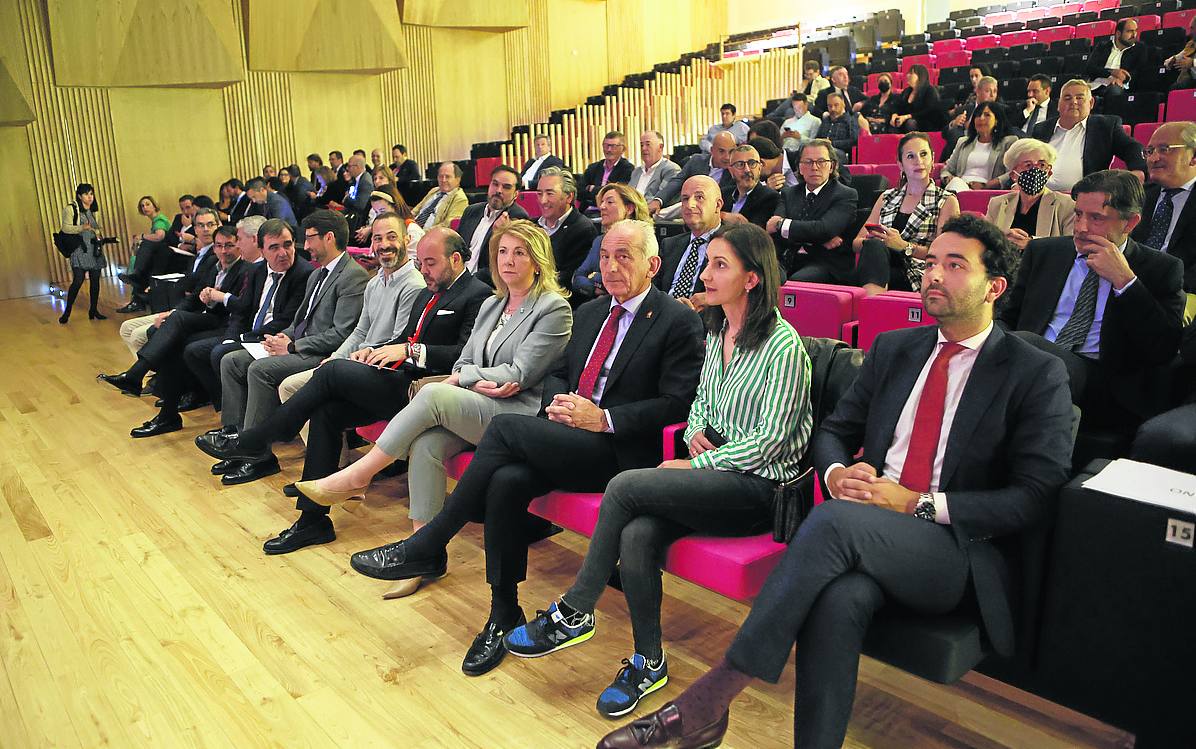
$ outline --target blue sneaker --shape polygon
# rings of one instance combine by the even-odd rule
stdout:
[[[512,630],[506,634],[504,640],[508,650],[512,655],[528,658],[543,656],[562,649],[585,642],[593,636],[596,622],[592,614],[578,613],[567,619],[559,611],[558,604],[554,602],[546,611],[538,611],[535,619]]]
[[[620,717],[633,711],[643,697],[665,686],[668,682],[667,665],[663,656],[658,667],[653,668],[643,656],[637,653],[630,659],[621,661],[624,665],[611,684],[598,696],[597,709],[600,714],[610,718]]]

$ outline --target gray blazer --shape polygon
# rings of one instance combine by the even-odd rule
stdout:
[[[661,162],[654,171],[643,193],[646,202],[650,202],[654,199],[660,200],[662,207],[668,204],[664,202],[664,196],[671,194],[674,190],[679,191],[680,187],[681,167],[666,157],[662,157]],[[628,184],[634,189],[642,178],[645,168],[641,165],[634,168]]]
[[[320,288],[312,307],[310,319],[303,337],[295,341],[295,330],[304,318],[317,283],[325,276],[319,268],[308,276],[305,293],[291,325],[281,332],[294,340],[295,353],[307,356],[327,356],[332,354],[353,331],[361,314],[364,301],[364,291],[369,275],[349,254],[343,254]]]
[[[487,344],[500,319],[506,303],[505,297],[492,296],[484,302],[479,310],[473,330],[453,368],[453,373],[458,373],[460,386],[469,389],[479,381],[488,380],[501,384],[517,382],[522,390],[510,399],[537,412],[540,406],[543,380],[563,352],[571,336],[572,312],[568,302],[558,294],[547,292],[535,297],[529,297],[497,334],[492,355],[487,355]]]
[[[1034,238],[1069,236],[1073,234],[1075,202],[1070,196],[1046,189],[1040,197]],[[989,202],[986,219],[1005,231],[1009,231],[1019,206],[1019,192],[1012,191],[1006,194],[995,196]]]
[[[1009,175],[1004,165],[1004,156],[1009,147],[1017,140],[1016,136],[1011,135],[994,144],[988,160],[988,179],[1000,178],[1003,182]],[[966,169],[967,161],[975,147],[976,141],[965,143],[966,138],[961,138],[956,144],[952,153],[945,165],[943,171],[955,177],[962,177]]]

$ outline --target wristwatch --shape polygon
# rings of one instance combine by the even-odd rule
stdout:
[[[914,252],[915,245],[912,242],[906,245],[903,251],[906,257],[912,257]]]
[[[912,516],[932,523],[936,521],[936,509],[934,499],[932,493],[921,493],[919,497]]]

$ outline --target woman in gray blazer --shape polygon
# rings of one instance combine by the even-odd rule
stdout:
[[[1057,157],[1057,151],[1048,143],[1031,138],[1023,138],[1015,142],[1006,152],[1004,162],[1015,187],[1008,193],[994,197],[989,202],[986,218],[1004,231],[1008,240],[1021,252],[1031,239],[1044,237],[1072,236],[1073,232],[1075,203],[1069,195],[1052,191],[1045,186]]]
[[[375,475],[395,460],[409,460],[410,516],[416,529],[427,523],[443,507],[446,491],[445,461],[478,443],[491,419],[501,413],[536,414],[541,407],[542,381],[565,348],[571,333],[572,316],[566,292],[559,287],[549,236],[536,224],[518,219],[495,233],[488,248],[496,295],[482,303],[472,332],[446,381],[423,386],[409,404],[394,417],[367,456],[323,479],[296,483],[300,494],[326,507],[361,497]]]
[[[967,127],[967,135],[957,142],[942,171],[943,187],[954,192],[972,189],[999,189],[1007,175],[1003,161],[1006,151],[1018,138],[1012,134],[1004,108],[993,102],[980,102],[976,107]]]

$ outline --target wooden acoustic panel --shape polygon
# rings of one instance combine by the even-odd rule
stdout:
[[[259,71],[302,72],[346,72],[379,73],[407,66],[398,8],[394,0],[248,0],[248,22],[247,45],[249,70]]]
[[[386,104],[382,97],[381,77],[376,75],[303,73],[290,75],[291,109],[295,151],[299,158],[312,152],[326,155],[332,149],[342,150],[346,157],[356,148],[362,148],[367,152],[383,144],[383,130],[381,110]],[[389,155],[389,143],[386,148]]]
[[[0,300],[46,294],[48,274],[47,257],[40,249],[43,245],[43,228],[36,194],[28,187],[34,183],[34,162],[29,158],[30,150],[26,127],[0,127],[0,163],[6,164],[7,179],[0,181],[0,202],[8,219],[0,221]]]
[[[406,0],[402,5],[403,22],[407,24],[448,28],[503,30],[526,27],[530,23],[527,0],[508,0],[504,2],[494,2],[490,0]]]
[[[47,0],[55,82],[59,86],[124,87],[220,85],[241,80],[243,76],[240,44],[233,18],[233,3],[202,0]]]
[[[34,115],[28,100],[21,91],[7,64],[0,60],[0,126],[24,125],[33,121]]]

